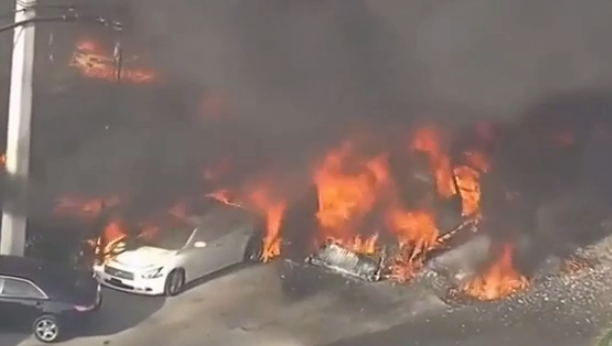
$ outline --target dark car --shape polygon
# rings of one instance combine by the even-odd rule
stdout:
[[[7,327],[28,328],[40,342],[51,343],[59,341],[78,329],[100,306],[102,301],[99,284],[91,272],[81,271],[68,267],[58,267],[41,261],[28,258],[12,256],[0,256],[0,319]]]

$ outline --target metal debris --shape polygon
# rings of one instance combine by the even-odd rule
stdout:
[[[357,253],[344,248],[335,243],[328,243],[321,248],[318,252],[308,257],[305,261],[312,265],[325,268],[343,275],[367,281],[381,281],[382,259]]]

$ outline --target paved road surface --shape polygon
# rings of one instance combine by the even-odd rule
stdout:
[[[271,265],[236,270],[198,285],[175,298],[152,298],[135,296],[112,291],[105,291],[105,303],[100,316],[100,321],[88,336],[76,338],[61,344],[67,346],[71,345],[88,346],[96,345],[135,346],[139,345],[156,346],[178,345],[183,346],[210,346],[257,345],[274,346],[310,345],[331,342],[365,332],[375,332],[400,323],[420,311],[437,310],[444,306],[433,296],[424,296],[407,304],[396,304],[403,297],[387,292],[392,288],[353,290],[351,295],[335,290],[329,290],[299,301],[290,301],[281,294],[276,274]],[[0,346],[26,346],[38,344],[32,337],[17,334],[0,335]],[[405,291],[411,295],[419,293]]]
[[[83,346],[104,345],[127,346],[218,346],[376,346],[382,344],[389,346],[444,346],[461,345],[484,346],[512,346],[520,344],[538,346],[558,345],[563,346],[586,346],[602,324],[610,322],[612,307],[612,278],[608,266],[587,274],[544,282],[533,292],[500,303],[465,306],[452,311],[436,297],[417,285],[398,287],[377,284],[332,286],[301,300],[290,300],[280,292],[277,275],[273,265],[261,266],[235,270],[200,284],[178,296],[170,299],[140,297],[105,290],[105,302],[98,323],[89,335],[66,341],[62,346]],[[0,338],[0,346],[30,346],[38,343],[30,337],[18,334],[2,334]]]

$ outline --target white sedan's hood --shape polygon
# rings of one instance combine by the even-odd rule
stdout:
[[[144,246],[134,250],[129,250],[122,253],[115,257],[113,261],[123,266],[130,267],[136,269],[145,269],[151,267],[158,267],[167,264],[170,259],[176,255],[176,251],[169,250],[153,247]]]

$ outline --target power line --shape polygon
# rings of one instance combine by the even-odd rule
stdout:
[[[0,14],[0,19],[9,18],[14,17],[15,13],[29,11],[33,10],[56,9],[65,9],[63,10],[81,8],[80,6],[60,5],[34,5],[36,6],[30,5],[28,6],[26,2],[22,1],[17,1],[25,8],[18,9],[4,14]]]
[[[0,33],[14,29],[23,26],[35,23],[52,22],[72,22],[79,21],[93,23],[97,23],[105,27],[107,27],[116,31],[121,31],[122,27],[121,23],[115,21],[111,21],[105,18],[96,16],[84,16],[79,14],[70,7],[70,12],[62,15],[43,17],[36,17],[16,22],[0,27]]]

